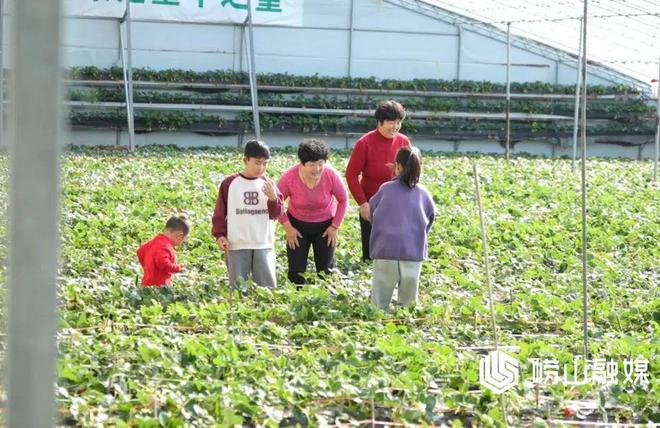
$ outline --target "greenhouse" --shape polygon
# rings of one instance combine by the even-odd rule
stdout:
[[[5,221],[0,227],[4,376],[1,420],[9,427],[77,426],[84,427],[318,427],[653,427],[660,423],[660,274],[658,158],[660,150],[660,3],[652,0],[342,0],[25,0],[0,2],[3,83],[0,87],[1,199]]]

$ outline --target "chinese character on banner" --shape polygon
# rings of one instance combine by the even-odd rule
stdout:
[[[590,377],[589,381],[594,384],[599,385],[605,385],[607,380],[606,373],[606,360],[603,358],[595,358],[592,360],[588,360],[587,363],[590,368]],[[585,375],[586,377],[586,370]]]
[[[282,9],[280,7],[280,0],[259,0],[259,4],[256,10],[262,12],[282,12]]]
[[[161,5],[178,6],[179,5],[179,1],[177,0],[152,0],[153,5],[154,4]]]
[[[634,368],[634,361],[631,359],[624,359],[624,373],[625,377],[624,380],[624,384],[634,384],[633,376]]]
[[[558,360],[554,359],[547,359],[543,361],[543,369],[542,369],[544,376],[544,384],[555,384],[559,383],[560,379],[559,372],[559,364]]]
[[[246,10],[248,9],[247,3],[240,3],[240,0],[221,0],[221,6],[225,6],[228,4],[235,9]],[[200,0],[201,4],[202,0]]]
[[[537,358],[530,359],[530,360],[532,364],[532,383],[535,384],[542,384],[544,380],[543,375],[543,367],[541,363],[541,360]]]
[[[606,368],[606,385],[612,385],[617,383],[618,381],[618,362],[613,360],[609,360],[607,363]]]
[[[649,362],[646,358],[637,357],[634,362],[634,371],[635,375],[634,384],[642,387],[646,387],[650,382],[648,378],[648,366]]]
[[[573,373],[573,379],[569,381],[568,373],[569,373],[568,369],[567,364],[564,364],[564,385],[583,385],[586,383],[584,380],[580,381],[578,377],[579,371],[579,362],[582,358],[579,356],[574,356]],[[586,369],[585,372],[586,375]]]

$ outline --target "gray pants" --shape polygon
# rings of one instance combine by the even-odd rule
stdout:
[[[257,285],[267,287],[272,289],[276,286],[275,267],[275,252],[271,247],[266,249],[230,250],[226,252],[225,260],[227,265],[230,287],[234,287],[238,278],[248,279],[249,275],[252,274],[252,279]]]
[[[393,294],[394,289],[398,284],[398,304],[404,306],[417,301],[419,280],[422,263],[421,261],[405,261],[395,260],[375,259],[373,270],[373,285],[371,297],[371,302],[382,309],[386,309],[389,305]]]

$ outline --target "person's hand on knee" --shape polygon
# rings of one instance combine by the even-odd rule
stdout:
[[[286,232],[286,236],[287,242],[288,247],[294,250],[300,246],[299,240],[302,236],[296,228],[292,226],[290,222],[288,222],[283,224]]]
[[[330,247],[336,247],[338,240],[338,230],[335,226],[331,225],[325,230],[325,231],[322,236],[323,237],[327,237],[327,241],[328,241],[327,245]]]

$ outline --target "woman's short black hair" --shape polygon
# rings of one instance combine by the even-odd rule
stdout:
[[[244,156],[248,158],[257,158],[270,159],[270,151],[267,145],[263,141],[257,140],[251,140],[246,143],[244,151]]]
[[[375,112],[375,116],[378,122],[381,123],[385,121],[398,120],[404,120],[406,113],[404,108],[399,102],[392,100],[388,100],[386,101],[382,101],[379,103]]]
[[[315,162],[321,160],[327,160],[329,153],[329,149],[325,142],[321,140],[317,139],[306,139],[299,145],[298,150],[298,156],[300,161],[303,165],[308,162]]]

